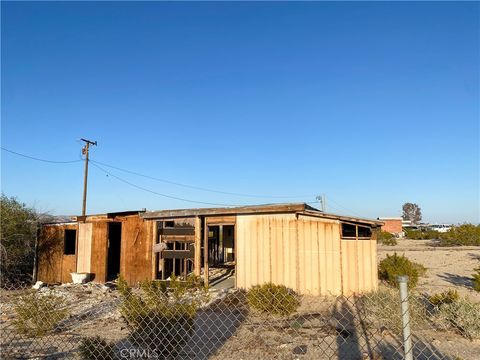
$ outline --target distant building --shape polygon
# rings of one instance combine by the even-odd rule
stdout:
[[[445,233],[449,231],[452,227],[452,225],[450,224],[431,224],[430,226],[429,224],[429,229],[432,230],[437,231],[441,233]]]
[[[391,233],[395,235],[403,235],[403,219],[400,217],[381,217],[377,219],[381,221],[385,224],[381,226],[381,230],[387,232]]]

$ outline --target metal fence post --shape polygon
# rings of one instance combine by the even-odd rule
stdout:
[[[413,360],[412,344],[411,340],[410,319],[409,309],[408,294],[408,285],[407,287],[408,280],[408,276],[398,276],[397,280],[399,283],[400,294],[401,306],[402,322],[403,336],[404,346],[405,360]]]

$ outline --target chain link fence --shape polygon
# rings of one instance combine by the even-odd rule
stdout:
[[[1,359],[8,359],[205,359],[405,359],[480,359],[480,305],[451,291],[433,296],[406,291],[401,294],[398,289],[381,286],[377,292],[353,296],[323,297],[299,295],[284,287],[271,284],[254,287],[248,291],[233,289],[206,289],[198,278],[190,277],[185,281],[178,280],[146,282],[130,288],[121,278],[114,283],[46,286],[36,289],[25,285],[15,286],[11,283],[1,289]]]

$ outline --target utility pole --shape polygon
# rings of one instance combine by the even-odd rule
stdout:
[[[320,195],[316,196],[316,200],[320,202],[321,206],[322,212],[325,212],[326,210],[326,203],[325,194]]]
[[[87,186],[88,170],[89,154],[89,149],[90,145],[98,146],[96,141],[94,142],[87,139],[82,138],[79,140],[84,141],[85,145],[82,149],[82,154],[85,155],[85,161],[84,182],[83,196],[82,213],[83,219],[86,215],[86,208]]]

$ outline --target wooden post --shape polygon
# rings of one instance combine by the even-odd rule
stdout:
[[[161,271],[161,280],[165,280],[165,259],[159,254],[159,271]],[[166,227],[165,226],[165,222],[163,222],[162,228]],[[160,237],[160,241],[158,242],[162,242],[161,236]]]
[[[359,248],[358,241],[359,243],[358,234],[358,225],[355,225],[356,232],[355,241],[355,274],[356,288],[355,293],[359,293],[360,291],[360,283],[359,264],[358,262],[359,258],[359,253],[358,246]]]
[[[151,245],[152,253],[152,280],[155,280],[157,276],[157,271],[158,267],[157,260],[157,255],[158,254],[153,251],[153,247],[157,242],[158,238],[157,221],[153,220],[151,225],[152,237],[152,247]]]
[[[237,262],[238,264],[237,257],[237,238],[238,240],[237,231],[237,216],[236,219],[234,226],[234,240],[233,238],[234,244],[234,251],[233,258],[234,262],[235,280],[235,289],[239,288],[237,282],[238,284],[237,277],[238,271]]]
[[[217,259],[219,260],[219,264],[223,263],[225,261],[224,256],[225,256],[224,251],[223,232],[223,225],[219,225],[218,244],[218,257],[219,255],[219,258],[221,253],[222,257],[221,259]]]
[[[201,275],[201,221],[200,217],[197,216],[195,219],[195,245],[194,266],[194,273],[197,277]]]
[[[209,286],[209,259],[208,238],[208,227],[206,217],[204,219],[204,280],[205,286]]]
[[[176,260],[174,257],[172,260],[173,265],[173,269],[172,270],[173,276],[176,276]],[[173,241],[173,250],[176,250],[176,241]]]

